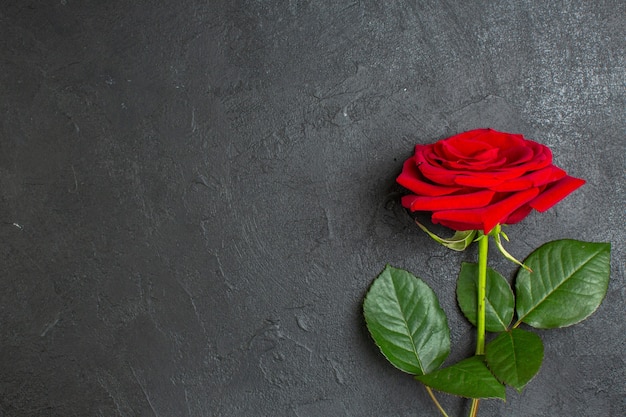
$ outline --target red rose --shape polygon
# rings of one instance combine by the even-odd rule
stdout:
[[[432,222],[457,230],[482,230],[487,233],[498,224],[512,224],[520,221],[528,215],[533,208],[543,213],[573,191],[584,184],[584,180],[568,176],[566,172],[552,164],[552,154],[549,148],[536,142],[525,139],[522,135],[499,132],[492,129],[476,129],[427,145],[416,145],[415,155],[406,161],[397,182],[415,194],[402,197],[402,205],[412,211],[432,211]]]

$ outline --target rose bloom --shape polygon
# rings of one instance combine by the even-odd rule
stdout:
[[[519,222],[534,209],[542,212],[550,208],[573,191],[584,184],[584,180],[569,176],[565,171],[552,164],[552,153],[548,147],[525,138],[521,135],[501,132],[491,129],[476,129],[459,134],[432,144],[416,145],[414,156],[405,161],[402,172],[396,181],[414,194],[404,196],[401,201],[403,206],[412,211],[432,211],[432,221],[458,231],[471,230],[481,230],[487,233],[499,224],[511,224]]]

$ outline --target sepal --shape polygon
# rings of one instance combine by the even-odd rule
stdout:
[[[501,225],[496,225],[489,234],[489,235],[493,236],[495,242],[498,249],[503,255],[507,259],[523,268],[529,272],[532,272],[532,269],[520,261],[515,258],[503,247],[501,237],[502,235],[506,241],[509,241],[508,237],[501,229]]]
[[[450,238],[446,239],[440,237],[428,230],[425,226],[420,223],[416,221],[416,224],[434,240],[444,246],[450,249],[457,251],[463,251],[472,243],[477,232],[476,230],[460,231],[456,231],[454,235]]]

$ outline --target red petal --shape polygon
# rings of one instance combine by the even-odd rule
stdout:
[[[397,183],[411,191],[419,195],[432,196],[437,196],[449,194],[461,190],[461,187],[450,187],[437,185],[426,181],[416,165],[414,159],[411,158],[404,162],[402,173],[396,179]]]
[[[519,222],[525,218],[532,210],[532,208],[527,204],[525,204],[516,210],[511,214],[510,214],[506,220],[504,220],[503,224],[514,224]]]
[[[564,198],[572,192],[587,182],[584,180],[569,176],[566,176],[551,184],[538,196],[529,203],[531,207],[541,212],[546,211]]]
[[[523,168],[513,167],[515,168],[506,168],[497,171],[477,173],[478,172],[457,172],[457,176],[455,179],[455,183],[461,185],[479,188],[490,188],[509,180],[518,178],[526,172]]]
[[[401,202],[402,206],[406,208],[406,209],[410,209],[413,201],[413,200],[418,197],[414,195],[406,195],[401,197]]]
[[[531,160],[535,154],[532,149],[524,144],[520,144],[520,145],[507,148],[502,150],[502,154],[506,159],[508,165],[525,163]]]
[[[449,220],[440,219],[432,219],[433,223],[442,225],[451,229],[458,231],[479,230],[483,228],[483,225],[479,218],[476,222],[468,222],[470,221],[465,222]]]
[[[407,196],[403,197],[402,202],[406,207],[405,202],[410,203],[409,207],[411,211],[429,211],[444,210],[467,209],[483,207],[490,203],[495,193],[489,190],[483,190],[478,192],[459,195],[452,195],[435,197],[423,196]]]
[[[540,191],[536,188],[532,188],[511,195],[494,204],[484,207],[475,209],[438,211],[432,214],[432,222],[437,223],[446,224],[444,223],[475,224],[480,223],[479,229],[483,229],[484,233],[487,233],[498,224],[503,224],[506,219],[519,208],[533,199]]]
[[[565,176],[566,172],[558,167],[552,166],[547,167],[523,176],[507,181],[495,186],[490,187],[490,189],[500,192],[506,192],[517,191],[533,187],[538,187],[557,180]]]
[[[416,148],[415,159],[416,164],[425,178],[435,183],[443,185],[454,185],[454,179],[457,173],[448,169],[442,168],[439,164],[437,156],[432,153],[432,145],[427,145],[418,150]]]

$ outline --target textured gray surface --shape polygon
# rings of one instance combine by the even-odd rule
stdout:
[[[460,254],[443,250],[418,230],[398,205],[394,179],[413,146],[479,126],[518,132],[554,148],[556,163],[589,183],[545,215],[534,214],[509,230],[511,252],[521,258],[547,240],[567,237],[613,243],[612,279],[605,302],[589,320],[571,328],[541,332],[547,353],[541,372],[521,395],[510,390],[507,403],[484,401],[480,416],[623,416],[625,411],[625,199],[626,3],[620,1],[508,2],[375,1],[175,1],[159,6],[147,1],[3,1],[0,13],[0,416],[437,416],[423,388],[385,362],[369,338],[360,311],[365,290],[386,262],[412,270],[435,288],[452,325],[453,361],[472,352],[473,332],[454,305],[454,281],[461,261],[475,259],[475,249]],[[470,402],[441,395],[452,416],[466,415]],[[515,269],[494,253],[490,264],[510,277]]]

